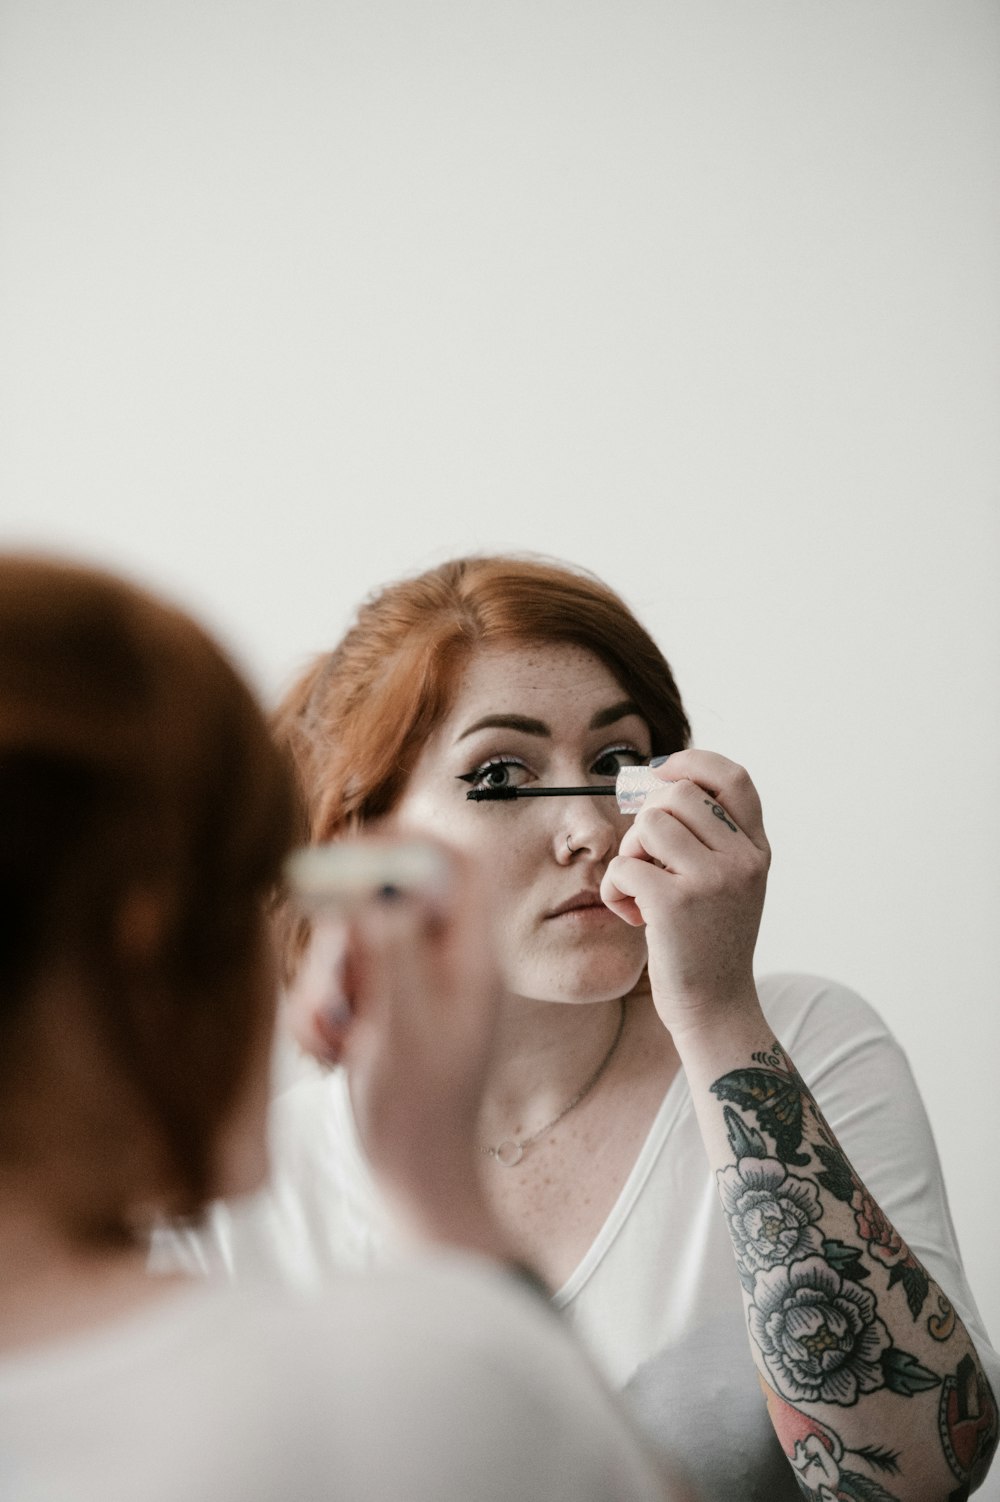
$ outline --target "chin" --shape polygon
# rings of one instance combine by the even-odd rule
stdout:
[[[643,972],[646,962],[645,946],[642,953],[628,963],[618,954],[614,962],[602,962],[595,956],[574,966],[546,967],[514,967],[509,987],[514,993],[539,1000],[570,1004],[585,1004],[616,1000],[632,991]]]

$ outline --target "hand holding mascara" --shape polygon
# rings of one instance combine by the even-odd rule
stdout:
[[[465,1247],[507,1261],[512,1252],[482,1195],[476,1127],[496,1026],[500,981],[492,945],[485,878],[440,845],[426,840],[371,837],[338,841],[297,851],[285,867],[294,902],[311,919],[312,935],[289,995],[301,1042],[328,1064],[343,1063],[349,1076],[352,1108],[361,1143],[399,1222],[422,1238]]]
[[[435,910],[446,900],[452,885],[452,868],[442,849],[426,841],[368,838],[336,841],[294,850],[285,863],[284,874],[291,904],[310,923],[310,936],[285,999],[290,1028],[300,1045],[312,1056],[331,1066],[341,1061],[354,1017],[351,950],[357,950],[359,929],[366,916],[404,899],[415,900],[426,914]]]

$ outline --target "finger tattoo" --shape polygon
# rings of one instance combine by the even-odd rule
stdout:
[[[703,800],[705,804],[710,806],[713,815],[726,824],[731,831],[738,832],[737,826],[731,819],[721,805],[707,798]]]

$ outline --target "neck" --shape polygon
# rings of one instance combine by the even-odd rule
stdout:
[[[605,1057],[616,1035],[621,1014],[621,998],[597,1002],[559,1003],[509,996],[501,1011],[494,1058],[480,1116],[480,1132],[484,1145],[527,1134],[557,1115]],[[608,1078],[617,1070],[620,1056],[633,1053],[633,1041],[650,1035],[655,1048],[669,1039],[654,1011],[647,990],[639,986],[626,998],[624,1031],[608,1071]],[[603,1078],[595,1088],[600,1089],[606,1084]]]
[[[157,1297],[166,1287],[184,1280],[152,1277],[146,1270],[146,1248],[137,1246],[88,1246],[71,1238],[44,1213],[16,1203],[5,1203],[0,1221],[0,1264],[5,1272],[0,1283],[0,1350],[9,1351],[86,1332]]]

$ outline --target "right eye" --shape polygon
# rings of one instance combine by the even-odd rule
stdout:
[[[515,758],[497,756],[477,766],[465,774],[460,774],[460,780],[470,784],[473,789],[503,788],[523,785],[529,776],[528,769],[524,763]]]

